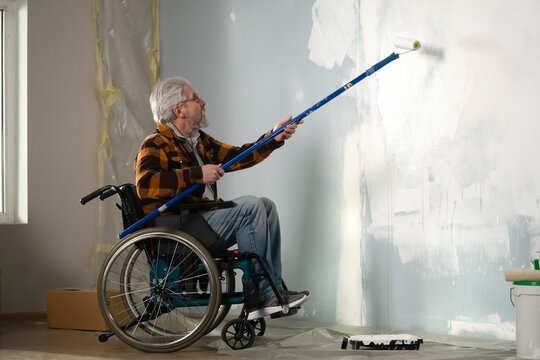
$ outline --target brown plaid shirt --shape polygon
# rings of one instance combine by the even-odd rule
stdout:
[[[136,185],[138,194],[142,201],[145,214],[149,213],[189,187],[196,183],[202,183],[202,171],[192,150],[185,140],[176,136],[171,128],[164,124],[159,123],[156,130],[143,141],[135,161]],[[202,159],[205,164],[224,164],[253,144],[249,143],[239,147],[226,144],[218,141],[199,129],[200,135],[197,146]],[[277,142],[272,139],[237,163],[230,167],[227,172],[248,168],[260,162],[269,156],[271,152],[283,145],[283,142]],[[205,186],[201,187],[186,197],[182,202],[196,202],[206,200],[202,198]],[[213,183],[212,187],[217,197],[217,186]],[[261,136],[259,140],[270,133]]]

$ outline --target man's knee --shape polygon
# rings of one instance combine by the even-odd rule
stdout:
[[[264,211],[265,207],[265,204],[262,199],[256,196],[252,195],[248,195],[240,197],[234,200],[235,203],[242,208],[245,212],[246,213],[255,213],[259,212]]]
[[[263,204],[265,209],[268,214],[274,211],[276,211],[276,206],[274,202],[270,199],[265,197],[261,197],[260,200]]]

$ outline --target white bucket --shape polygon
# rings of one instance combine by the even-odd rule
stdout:
[[[540,359],[540,283],[536,282],[527,282],[522,281],[518,282],[514,282],[513,293],[515,298],[516,318],[516,341],[517,357],[525,359]]]

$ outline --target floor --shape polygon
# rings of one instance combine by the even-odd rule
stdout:
[[[48,329],[45,321],[23,319],[13,320],[2,319],[0,323],[0,359],[4,360],[61,359],[78,359],[82,360],[101,359],[240,359],[369,359],[495,359],[516,360],[515,342],[511,341],[410,333],[424,341],[419,350],[353,350],[349,347],[345,350],[341,350],[343,335],[381,334],[382,332],[364,328],[318,324],[284,319],[268,321],[266,334],[256,340],[255,344],[251,349],[233,351],[222,342],[219,335],[219,329],[204,337],[193,345],[177,353],[155,354],[144,353],[129,347],[114,337],[104,344],[98,342],[98,332]]]

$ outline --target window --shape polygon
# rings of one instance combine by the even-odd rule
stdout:
[[[5,151],[4,146],[5,141],[4,139],[5,135],[4,118],[4,75],[4,64],[4,10],[0,8],[0,69],[3,69],[0,73],[0,84],[3,84],[0,88],[0,157],[0,213],[4,213],[6,208],[5,203],[5,191],[4,184],[5,172],[4,170],[5,166],[4,155]]]
[[[26,141],[27,127],[27,0],[0,0],[0,64],[1,68],[0,75],[0,168],[0,223],[27,223],[28,201],[27,190],[27,145]]]

